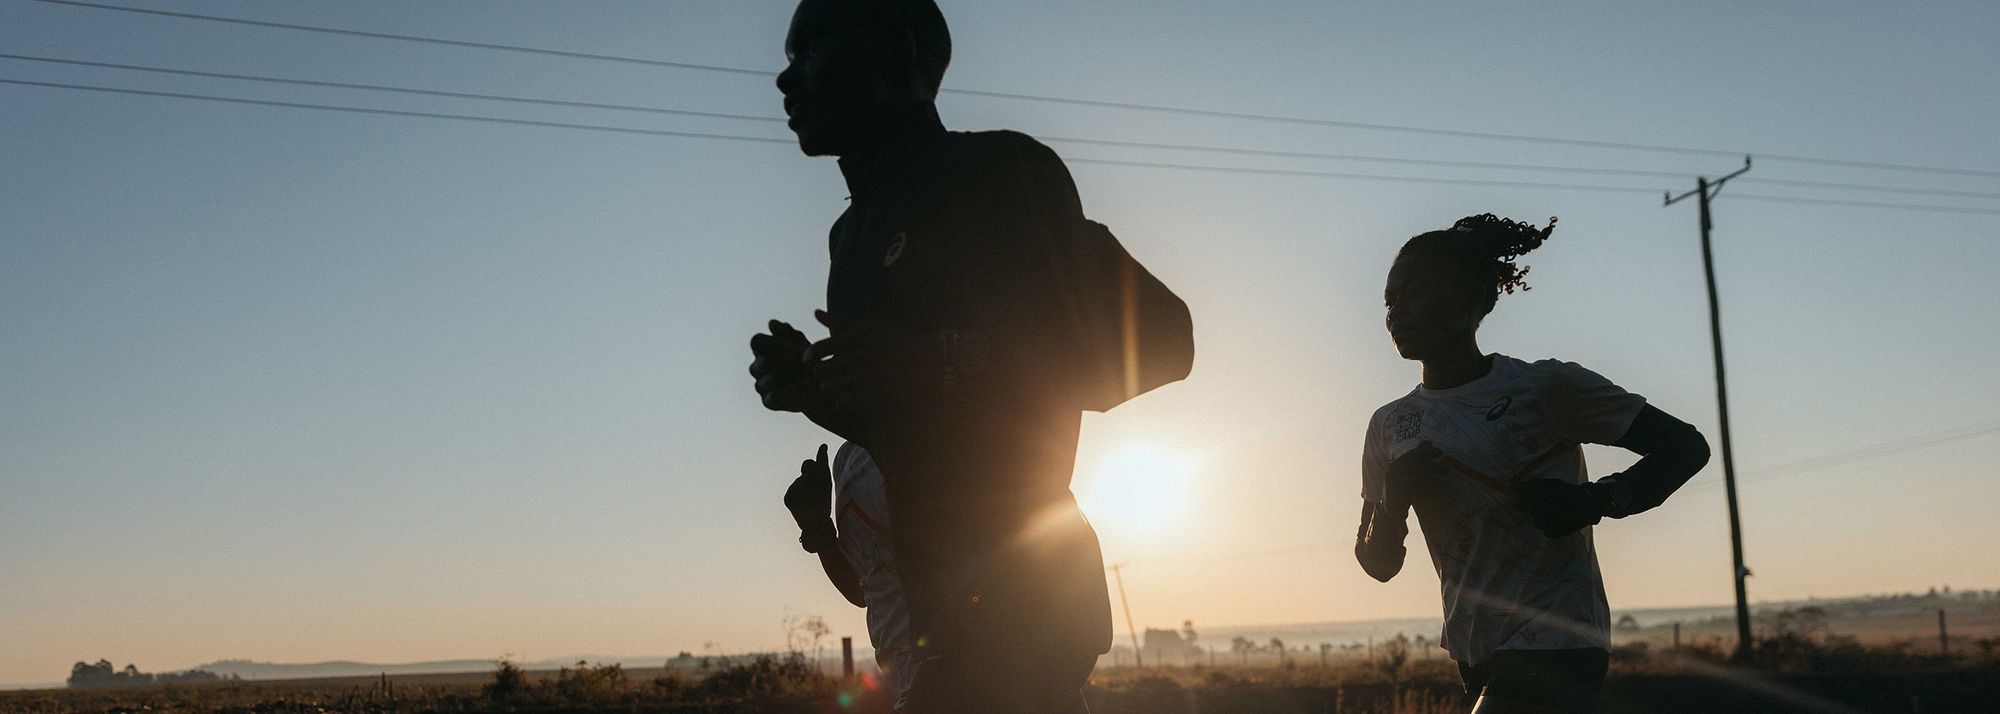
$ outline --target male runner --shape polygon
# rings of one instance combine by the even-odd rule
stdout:
[[[947,133],[934,101],[950,54],[949,32],[931,0],[806,0],[798,6],[785,44],[789,65],[778,80],[791,126],[808,156],[837,155],[852,198],[831,232],[827,310],[817,315],[832,336],[815,344],[781,321],[751,340],[758,391],[768,409],[798,412],[870,452],[885,476],[897,563],[908,598],[918,660],[908,701],[916,712],[1081,712],[1079,689],[1110,640],[1109,608],[1097,539],[1069,492],[1082,410],[1102,410],[1188,373],[1194,349],[1186,306],[1125,253],[1108,231],[1084,219],[1073,182],[1055,153],[1021,133]]]

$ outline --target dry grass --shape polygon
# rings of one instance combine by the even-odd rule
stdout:
[[[87,712],[223,712],[242,714],[346,712],[612,712],[817,714],[821,712],[885,713],[890,705],[883,693],[826,677],[799,656],[771,656],[682,671],[627,671],[615,665],[532,672],[503,665],[493,673],[180,685],[131,689],[0,692],[0,712],[63,714]],[[1772,655],[1788,658],[1749,668],[1726,667],[1714,647],[1692,647],[1676,654],[1627,648],[1616,655],[1602,701],[1605,714],[1664,712],[1912,711],[1913,702],[1923,712],[1988,712],[2000,696],[2000,661],[1990,657],[1942,658],[1898,648],[1862,648],[1805,641],[1774,648]],[[1390,668],[1381,659],[1345,658],[1321,667],[1317,657],[1300,657],[1288,664],[1207,667],[1101,668],[1086,694],[1096,714],[1440,714],[1467,710],[1453,664],[1441,658],[1415,659]]]

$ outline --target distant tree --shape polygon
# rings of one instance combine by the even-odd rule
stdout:
[[[1390,681],[1393,687],[1399,686],[1401,676],[1411,654],[1411,641],[1406,635],[1399,633],[1395,638],[1384,641],[1377,654],[1376,666]]]
[[[1231,639],[1230,651],[1234,654],[1238,655],[1240,662],[1247,663],[1247,658],[1249,654],[1257,651],[1257,645],[1246,637],[1238,636]]]
[[[509,658],[504,657],[495,663],[496,668],[493,674],[493,681],[484,686],[484,691],[489,698],[503,700],[520,696],[528,690],[529,682],[526,672]]]
[[[95,665],[79,661],[73,665],[72,672],[67,681],[68,685],[73,688],[78,688],[98,686],[106,686],[113,675],[113,665],[109,661],[99,660]]]
[[[813,655],[812,663],[816,668],[819,662],[822,640],[833,632],[821,616],[815,615],[806,616],[787,616],[783,621],[786,631],[789,652],[802,655],[809,647]]]
[[[68,685],[74,688],[90,688],[144,686],[155,683],[157,677],[139,671],[135,665],[129,664],[122,670],[116,670],[110,661],[101,659],[95,665],[78,662],[73,666]],[[214,678],[214,674],[202,672],[208,678]]]

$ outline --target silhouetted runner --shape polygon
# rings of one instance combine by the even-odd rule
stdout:
[[[1109,605],[1097,539],[1069,492],[1082,410],[1105,410],[1153,387],[1184,378],[1192,364],[1192,334],[1185,305],[1126,254],[1109,232],[1084,218],[1072,180],[1056,154],[1028,137],[1012,132],[955,133],[944,130],[933,103],[951,51],[945,23],[930,0],[807,0],[798,6],[786,43],[789,65],[777,82],[804,153],[838,156],[852,201],[831,231],[827,311],[818,315],[832,336],[809,347],[805,335],[780,321],[752,340],[758,391],[769,409],[799,412],[871,453],[887,482],[895,556],[908,599],[917,657],[908,707],[917,712],[1060,712],[1084,710],[1078,690],[1110,640]]]
[[[1483,215],[1459,220],[1452,229],[1421,234],[1405,244],[1392,266],[1385,293],[1387,327],[1401,356],[1422,362],[1421,386],[1376,411],[1368,427],[1363,456],[1363,508],[1355,555],[1369,575],[1386,583],[1404,564],[1407,515],[1413,506],[1443,587],[1445,624],[1442,643],[1457,661],[1468,693],[1480,695],[1473,712],[1591,712],[1608,663],[1610,617],[1589,528],[1604,517],[1621,518],[1656,507],[1706,463],[1708,447],[1700,432],[1582,366],[1554,360],[1531,362],[1481,351],[1474,335],[1501,293],[1526,288],[1514,259],[1538,247],[1554,230]],[[1612,444],[1643,455],[1631,469],[1589,482],[1581,447],[1583,443]]]
[[[898,576],[892,547],[885,481],[869,454],[856,444],[843,443],[829,465],[826,445],[821,445],[815,458],[801,462],[801,473],[787,490],[783,501],[801,529],[801,544],[810,552],[816,553],[828,578],[850,603],[866,608],[867,627],[877,663],[893,700],[900,706],[908,690],[914,656],[909,624],[907,599]]]

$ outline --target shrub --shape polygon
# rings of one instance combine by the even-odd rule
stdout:
[[[508,699],[517,698],[527,693],[530,683],[525,671],[509,659],[503,658],[496,662],[493,681],[485,685],[483,691],[490,699]]]

